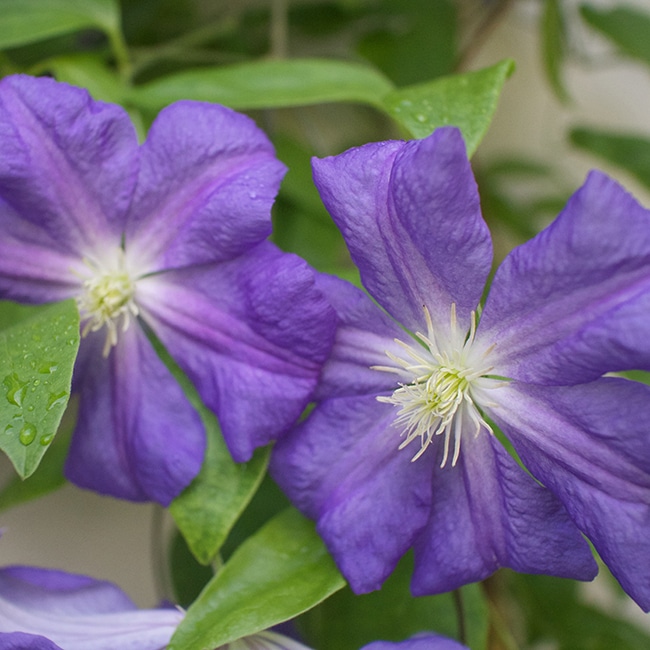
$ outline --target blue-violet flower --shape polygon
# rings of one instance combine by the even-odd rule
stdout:
[[[184,614],[175,608],[139,610],[122,590],[111,583],[51,569],[19,566],[0,568],[0,649],[5,650],[114,650],[118,648],[133,650],[164,650]]]
[[[605,174],[592,172],[555,221],[535,238],[512,251],[497,270],[482,312],[479,305],[492,262],[490,233],[481,215],[478,192],[459,131],[444,127],[422,141],[374,143],[313,163],[315,180],[325,205],[342,232],[366,288],[384,312],[361,291],[337,278],[321,277],[320,284],[336,308],[340,322],[336,342],[310,417],[275,447],[272,472],[296,505],[317,521],[319,531],[355,592],[377,589],[409,547],[415,551],[412,591],[417,595],[443,592],[486,577],[502,565],[521,571],[590,580],[598,570],[582,534],[586,535],[627,592],[647,611],[650,604],[650,387],[605,373],[650,367],[650,214]],[[523,469],[499,440],[497,426],[503,433],[528,471]]]
[[[0,298],[33,303],[75,298],[81,314],[83,339],[72,385],[80,394],[79,417],[66,468],[68,478],[81,486],[130,500],[155,500],[166,506],[200,470],[205,444],[202,422],[152,346],[141,324],[148,325],[197,387],[205,403],[217,413],[228,447],[237,462],[249,459],[254,448],[273,440],[296,421],[310,396],[332,341],[333,327],[327,304],[315,287],[312,272],[301,259],[282,253],[265,240],[271,229],[270,210],[284,171],[269,141],[250,118],[220,106],[188,101],[177,102],[160,112],[141,147],[128,115],[121,107],[92,100],[84,90],[48,79],[17,75],[0,81]]]
[[[18,566],[0,568],[0,650],[164,650],[184,615],[181,610],[174,608],[139,610],[122,590],[111,583],[52,569]],[[307,646],[273,631],[262,631],[221,646],[218,650],[310,650]],[[364,646],[364,650],[462,650],[464,646],[438,635],[425,634],[400,643],[377,642]]]

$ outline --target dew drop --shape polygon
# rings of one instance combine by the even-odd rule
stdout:
[[[5,427],[4,432],[5,434],[9,435],[13,432],[14,428],[15,427],[11,424],[7,424]]]
[[[35,379],[33,382],[33,386],[36,387],[40,385],[40,381],[39,379]]]
[[[50,393],[48,401],[46,407],[47,412],[56,406],[63,404],[66,400],[68,396],[67,392],[63,391],[59,393]]]
[[[424,114],[420,113],[416,115],[416,119],[420,122],[423,123],[426,121],[426,117]]]
[[[58,369],[58,364],[52,361],[48,362],[44,362],[39,366],[38,371],[41,374],[50,374],[54,372]]]
[[[12,373],[4,378],[3,383],[6,389],[6,397],[8,402],[16,406],[21,407],[23,399],[24,399],[27,387],[27,382],[21,382],[16,373]]]
[[[29,405],[27,408],[28,411],[30,412],[34,411],[34,405]]]
[[[19,440],[22,444],[26,446],[31,444],[35,439],[37,434],[37,430],[34,425],[29,423],[25,423],[20,431],[19,436]]]
[[[39,441],[40,445],[45,446],[49,445],[52,441],[54,437],[54,433],[52,433],[41,436]]]

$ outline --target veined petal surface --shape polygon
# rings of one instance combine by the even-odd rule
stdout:
[[[555,221],[536,237],[511,252],[496,273],[481,320],[478,335],[495,344],[495,372],[501,375],[533,383],[562,385],[593,381],[606,372],[630,369],[650,369],[650,341],[647,324],[650,311],[650,211],[644,209],[621,187],[602,173],[592,172]]]
[[[24,219],[7,203],[0,199],[0,276],[0,298],[29,303],[51,302],[65,299],[75,296],[80,290],[81,282],[80,275],[83,271],[83,263],[57,242],[53,241],[47,232],[38,225]]]
[[[489,414],[509,438],[527,468],[561,500],[577,526],[591,540],[599,554],[626,591],[646,611],[650,610],[650,565],[642,559],[650,557],[650,439],[647,424],[650,420],[650,387],[623,379],[605,378],[588,384],[567,387],[539,386],[513,382],[493,393],[496,407],[489,409]]]
[[[224,436],[235,461],[249,460],[255,447],[267,444],[285,432],[296,422],[314,391],[321,367],[331,349],[335,325],[334,313],[316,287],[312,270],[298,257],[281,252],[270,243],[264,243],[249,253],[230,262],[165,273],[142,280],[139,284],[137,297],[145,318],[180,366],[196,386],[203,400],[218,416]]]
[[[271,461],[271,474],[296,506],[317,522],[317,529],[355,593],[364,593],[379,588],[426,523],[431,502],[431,478],[432,464],[426,458],[412,464],[409,450],[397,451],[400,441],[399,432],[393,425],[395,414],[393,406],[378,402],[373,396],[335,398],[320,403],[305,422],[276,444]]]
[[[540,485],[517,464],[494,436],[483,430],[477,437],[470,432],[463,438],[461,454],[457,466],[436,467],[432,474],[432,502],[430,519],[415,543],[415,565],[412,587],[414,595],[424,595],[451,591],[469,583],[485,579],[501,567],[508,567],[520,572],[542,574],[585,580],[594,578],[598,570],[588,545],[570,519],[565,509],[552,493]]]
[[[492,251],[488,229],[481,216],[477,189],[460,132],[454,128],[440,128],[425,140],[369,144],[330,158],[313,160],[314,178],[324,203],[343,235],[368,291],[397,321],[414,331],[425,329],[423,306],[428,307],[435,327],[448,331],[450,307],[455,302],[461,325],[469,324],[469,314],[477,306],[491,265]]]
[[[58,647],[67,650],[164,650],[183,615],[180,611],[173,609],[139,610],[122,591],[110,583],[50,569],[26,567],[8,567],[0,570],[0,648],[29,648],[35,650],[47,650]],[[21,642],[26,645],[15,645]]]
[[[141,149],[141,166],[136,194],[129,214],[126,235],[126,247],[150,272],[232,259],[266,238],[271,232],[271,208],[286,168],[276,159],[274,149],[265,135],[250,118],[222,106],[190,101],[180,101],[162,110],[155,120]]]
[[[394,339],[410,338],[387,314],[377,307],[363,291],[336,277],[318,274],[317,285],[335,310],[338,322],[333,349],[322,371],[320,380],[314,398],[319,400],[331,397],[369,394],[390,391],[396,388],[399,374],[372,369],[378,365],[393,365],[387,355],[388,350],[397,355],[404,352]]]
[[[136,501],[152,500],[166,506],[189,484],[201,467],[205,448],[205,433],[199,416],[190,404],[176,381],[159,358],[139,326],[134,322],[127,331],[120,333],[120,339],[107,358],[102,357],[103,332],[93,333],[83,341],[75,372],[73,388],[80,393],[79,415],[66,466],[66,476],[77,485],[105,494]]]
[[[13,212],[0,211],[0,221],[3,231],[19,241],[27,235],[29,242],[62,254],[76,257],[93,256],[100,260],[104,249],[120,245],[125,215],[132,198],[138,167],[138,146],[136,134],[127,113],[121,107],[92,100],[87,91],[43,78],[15,75],[0,81],[0,130],[3,154],[0,160],[0,198],[12,208]],[[19,220],[27,221],[32,227],[23,226]]]

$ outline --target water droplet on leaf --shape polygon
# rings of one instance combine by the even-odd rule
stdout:
[[[26,446],[31,444],[35,439],[37,434],[37,430],[34,425],[26,422],[20,431],[19,436],[19,440],[22,444]]]
[[[67,392],[63,391],[59,393],[50,393],[48,401],[46,407],[47,412],[56,406],[63,404],[66,400],[68,396]]]
[[[58,364],[52,361],[48,362],[44,362],[39,366],[38,371],[41,374],[50,374],[54,372],[58,369]]]
[[[45,446],[49,445],[52,441],[54,437],[53,433],[50,434],[42,435],[39,441],[40,445]]]
[[[4,378],[3,383],[6,389],[6,397],[8,402],[16,406],[21,407],[23,399],[24,399],[27,387],[27,382],[21,382],[16,373],[12,373]]]

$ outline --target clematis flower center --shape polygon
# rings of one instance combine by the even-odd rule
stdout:
[[[403,440],[399,447],[400,451],[414,441],[419,440],[420,448],[411,460],[416,461],[439,435],[443,437],[443,453],[441,468],[446,465],[451,454],[451,465],[456,466],[460,453],[462,434],[470,429],[477,436],[482,428],[492,431],[479,411],[478,404],[488,405],[486,391],[503,384],[504,381],[488,376],[492,369],[488,358],[493,347],[475,346],[476,314],[472,313],[469,333],[460,332],[457,322],[455,305],[451,306],[451,328],[449,337],[436,337],[429,312],[425,307],[427,334],[415,333],[416,340],[411,344],[395,339],[404,352],[400,356],[387,351],[387,356],[394,362],[395,366],[375,366],[374,369],[398,374],[409,379],[405,382],[398,382],[398,388],[389,396],[378,396],[379,401],[395,405],[399,409],[393,425],[400,429]]]
[[[88,259],[83,260],[89,272],[83,279],[83,291],[76,299],[83,324],[82,337],[93,331],[99,331],[106,326],[106,340],[102,354],[107,357],[112,347],[117,344],[119,331],[127,331],[132,317],[136,317],[139,312],[135,299],[135,281],[127,268],[124,252],[120,247],[111,265],[100,264]]]

